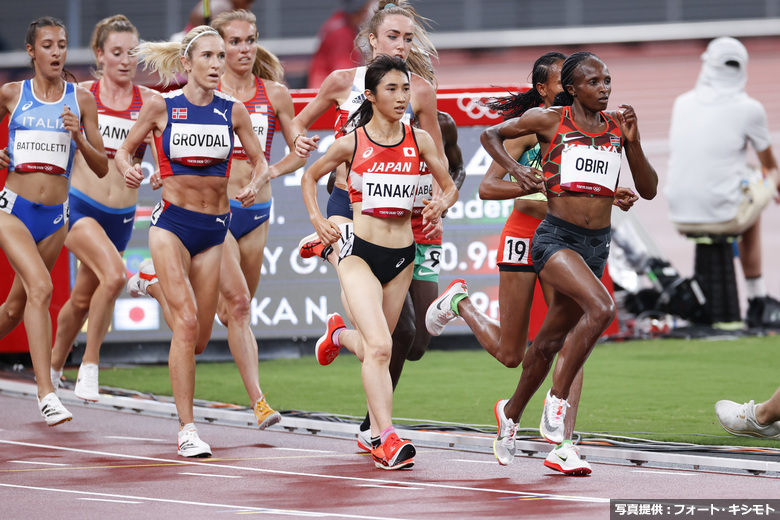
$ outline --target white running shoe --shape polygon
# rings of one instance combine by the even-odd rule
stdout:
[[[780,421],[775,422],[768,425],[763,425],[759,424],[756,418],[755,413],[756,406],[753,400],[747,403],[741,404],[727,400],[721,400],[716,403],[715,408],[716,415],[720,424],[725,430],[734,435],[739,436],[780,439]]]
[[[50,376],[53,387],[55,391],[62,386],[61,378],[62,376],[62,371],[57,371],[50,368]]]
[[[48,426],[55,426],[68,421],[72,420],[72,415],[62,404],[56,394],[52,392],[38,400],[39,409],[41,414],[44,418]]]
[[[431,303],[426,312],[425,321],[428,332],[434,336],[439,336],[443,331],[447,324],[457,318],[457,313],[452,310],[451,302],[454,296],[458,294],[468,294],[467,283],[462,279],[455,279],[442,294]]]
[[[209,445],[200,439],[195,426],[193,423],[187,423],[184,427],[178,434],[178,455],[185,457],[196,457],[200,458],[211,457],[212,453]]]
[[[359,429],[357,436],[357,444],[359,449],[368,452],[372,452],[371,430],[370,428],[364,431]]]
[[[567,408],[570,406],[565,399],[560,399],[551,395],[549,390],[545,399],[543,413],[540,425],[540,433],[547,441],[553,444],[561,444],[564,439],[564,420]]]
[[[573,444],[571,440],[565,440],[551,451],[545,459],[544,466],[571,476],[582,476],[589,475],[592,471],[591,466],[584,460],[580,458],[577,447]]]
[[[74,389],[74,394],[82,400],[96,402],[99,400],[99,389],[98,376],[99,368],[97,364],[87,363],[82,363],[79,369],[77,378]]]
[[[158,279],[151,259],[146,259],[139,264],[139,271],[128,279],[126,290],[131,297],[136,298],[143,296],[148,296],[147,290],[148,286],[158,282]]]
[[[506,417],[504,409],[508,400],[499,400],[495,405],[494,410],[498,425],[498,431],[495,439],[493,443],[493,450],[496,458],[500,465],[507,465],[513,462],[516,452],[515,435],[519,425],[512,420]]]

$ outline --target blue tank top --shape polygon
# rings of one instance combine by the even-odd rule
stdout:
[[[163,178],[173,175],[189,175],[229,177],[233,138],[232,110],[235,99],[219,91],[214,91],[213,101],[205,106],[198,106],[189,102],[181,89],[163,94],[167,108],[168,119],[166,127],[161,135],[154,138],[160,165],[160,173]]]
[[[38,99],[33,91],[32,80],[25,80],[22,84],[22,88],[19,100],[9,119],[9,138],[8,147],[10,159],[8,170],[21,173],[40,172],[69,177],[72,167],[76,146],[69,132],[65,129],[61,117],[65,105],[81,120],[75,85],[71,83],[66,83],[63,95],[57,102],[45,102]]]

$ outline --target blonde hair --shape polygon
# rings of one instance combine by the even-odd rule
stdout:
[[[195,40],[200,36],[210,33],[220,38],[219,32],[209,26],[202,25],[194,28],[186,34],[181,42],[144,42],[139,45],[133,54],[138,56],[140,61],[144,63],[144,70],[148,69],[159,74],[165,88],[174,81],[179,73],[186,73],[180,58],[186,55],[190,60],[196,47]]]
[[[125,15],[119,14],[101,20],[97,23],[93,31],[90,41],[90,45],[96,58],[96,67],[92,69],[92,75],[98,79],[102,78],[103,72],[97,60],[97,50],[104,51],[104,46],[107,39],[110,34],[116,32],[128,32],[133,34],[137,37],[139,37],[138,31]]]
[[[277,82],[281,82],[284,75],[284,70],[280,61],[275,55],[260,45],[256,43],[256,55],[252,70],[252,74],[260,78]],[[220,14],[212,20],[211,25],[224,39],[225,35],[225,28],[230,22],[237,21],[247,22],[255,27],[255,34],[257,37],[257,28],[255,15],[249,11],[242,9],[224,12]]]
[[[361,49],[367,62],[372,60],[372,51],[369,41],[369,34],[377,34],[378,29],[388,15],[402,15],[412,20],[414,24],[414,35],[410,52],[406,60],[410,70],[436,86],[436,82],[432,64],[432,58],[438,59],[438,54],[428,35],[430,27],[430,20],[418,14],[412,5],[406,0],[380,0],[370,20],[362,29],[355,40],[355,46]]]

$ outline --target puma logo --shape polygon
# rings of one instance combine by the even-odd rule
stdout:
[[[220,223],[224,226],[226,225],[226,217],[221,218],[219,217],[215,217],[215,220]]]
[[[215,113],[223,117],[223,118],[227,123],[226,112],[227,110],[220,112],[218,109],[214,108],[213,109],[213,113]]]

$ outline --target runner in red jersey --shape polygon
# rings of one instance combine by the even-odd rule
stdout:
[[[87,165],[81,153],[75,156],[69,196],[70,211],[69,230],[65,245],[80,261],[70,297],[58,314],[57,332],[52,353],[52,384],[57,387],[68,355],[89,314],[87,339],[74,390],[75,395],[84,400],[95,401],[99,399],[98,371],[100,348],[112,321],[114,303],[125,287],[127,268],[121,258],[133,231],[138,191],[125,186],[124,180],[113,159],[117,150],[137,119],[142,106],[153,94],[152,89],[132,84],[138,60],[131,52],[139,43],[138,31],[124,15],[116,15],[99,21],[94,30],[91,44],[98,66],[95,73],[100,79],[81,83],[94,96],[97,106],[100,131],[108,158],[109,172],[105,177],[98,178]],[[147,144],[141,144],[133,155],[133,163],[140,164]]]
[[[385,469],[401,469],[414,464],[415,447],[398,437],[392,425],[392,383],[389,371],[392,343],[391,333],[396,324],[412,277],[415,248],[410,221],[420,171],[419,160],[426,161],[436,181],[442,188],[442,197],[426,201],[423,218],[428,223],[438,221],[442,212],[457,200],[457,190],[443,165],[430,135],[400,122],[409,102],[410,77],[406,63],[398,57],[380,56],[369,65],[366,75],[366,100],[356,114],[359,129],[337,140],[305,173],[302,180],[304,201],[316,231],[323,244],[328,245],[341,238],[339,226],[323,217],[318,206],[316,194],[317,181],[340,164],[348,164],[350,189],[354,213],[354,232],[341,249],[339,272],[342,288],[357,330],[346,330],[343,320],[335,313],[328,316],[326,333],[317,341],[317,359],[322,365],[331,364],[342,345],[358,356],[362,363],[362,379],[370,413],[372,433],[380,438],[381,444],[371,450],[376,466]]]
[[[624,147],[636,189],[642,198],[652,199],[657,193],[657,174],[647,160],[640,142],[636,114],[631,106],[621,105],[618,112],[606,112],[611,89],[611,78],[605,64],[592,53],[578,52],[566,59],[561,72],[562,92],[555,98],[553,107],[530,109],[519,118],[491,127],[483,133],[482,143],[497,163],[514,177],[523,193],[546,191],[548,198],[546,216],[537,229],[531,248],[532,262],[541,282],[551,287],[550,307],[542,327],[522,360],[523,371],[515,393],[502,407],[502,413],[516,425],[533,393],[541,386],[558,351],[568,352],[553,374],[553,386],[547,395],[539,432],[550,442],[560,444],[565,438],[564,421],[572,384],[600,335],[614,318],[616,305],[600,281],[609,251],[611,209],[618,180],[621,157]],[[537,169],[521,165],[505,151],[503,140],[535,134],[540,145],[544,179]]]

